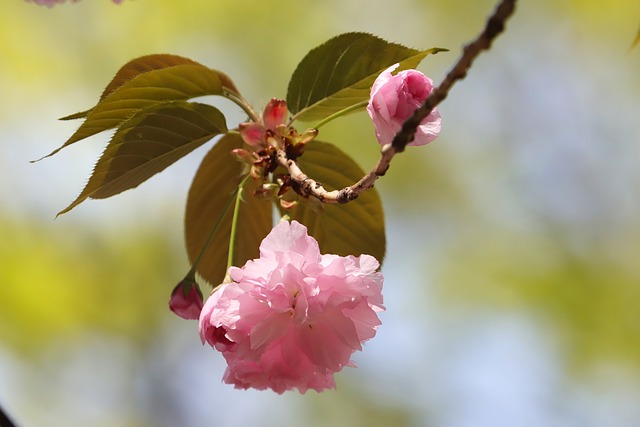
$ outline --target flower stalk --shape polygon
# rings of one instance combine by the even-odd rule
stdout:
[[[337,112],[323,119],[319,122],[315,124],[312,128],[316,129],[316,130],[335,119],[350,113],[358,110],[367,106],[368,101],[366,100],[359,103],[353,105]],[[290,120],[293,121],[295,117]]]

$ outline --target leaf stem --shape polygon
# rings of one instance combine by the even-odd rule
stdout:
[[[322,126],[337,118],[357,110],[361,108],[366,107],[369,101],[365,100],[353,105],[352,105],[333,114],[323,119],[312,127],[318,130]],[[295,115],[294,117],[291,121],[295,120]]]
[[[235,248],[236,235],[238,218],[239,218],[240,203],[242,196],[242,189],[249,176],[250,175],[246,175],[240,183],[236,189],[235,194],[235,199],[236,197],[231,226],[227,265],[226,272],[233,264]]]
[[[233,102],[241,108],[249,117],[253,122],[260,122],[260,117],[248,102],[247,100],[243,98],[240,94],[235,93],[228,90],[224,90],[223,96],[224,96]]]
[[[230,207],[232,202],[237,196],[241,187],[243,186],[248,176],[248,174],[234,190],[227,201],[222,211],[197,257],[194,262],[192,267],[185,277],[185,279],[190,279],[195,280],[195,275],[197,267],[202,259],[203,256],[220,226]],[[232,225],[232,234],[231,241],[234,241],[234,223]],[[234,222],[238,219],[237,218],[234,212]]]
[[[1,406],[0,409],[0,425],[7,427],[15,427],[14,423],[4,411]]]

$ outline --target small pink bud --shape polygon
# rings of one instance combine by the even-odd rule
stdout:
[[[180,317],[190,320],[198,319],[203,306],[203,296],[198,285],[193,279],[185,278],[176,286],[172,292],[169,304],[170,310]]]
[[[265,145],[264,141],[265,137],[265,128],[262,124],[254,122],[247,122],[239,124],[239,131],[240,135],[245,142],[250,145],[256,147],[261,147]]]
[[[286,102],[282,100],[276,98],[272,98],[267,104],[263,113],[263,121],[266,128],[275,131],[278,126],[284,124],[286,120],[288,112]]]
[[[391,143],[395,135],[401,128],[403,124],[433,91],[433,81],[420,72],[412,69],[402,71],[394,76],[390,73],[400,65],[394,64],[379,75],[372,86],[367,110],[373,122],[378,140],[381,145]],[[414,140],[407,145],[413,146],[424,145],[436,139],[441,129],[441,117],[438,109],[433,109],[431,113],[423,120],[416,130]]]

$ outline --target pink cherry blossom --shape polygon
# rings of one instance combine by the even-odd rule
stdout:
[[[367,110],[373,121],[378,140],[381,145],[391,143],[395,135],[401,128],[403,123],[425,100],[433,90],[433,81],[420,72],[412,69],[399,72],[395,76],[391,74],[400,64],[394,64],[379,75],[372,86]],[[424,145],[436,139],[441,129],[441,117],[438,110],[434,109],[421,123],[417,129],[414,140],[407,145],[413,146]]]
[[[51,7],[57,4],[61,4],[65,2],[67,0],[26,0],[27,2],[31,2],[35,3],[39,5],[45,5],[43,6]],[[120,4],[122,0],[111,0],[114,2],[112,3]],[[77,2],[80,0],[70,0],[73,2]]]
[[[319,391],[335,387],[334,374],[346,366],[355,366],[350,358],[354,352],[362,349],[362,343],[374,337],[380,323],[378,313],[384,310],[381,292],[383,277],[377,270],[379,262],[369,255],[352,256],[322,255],[316,240],[308,235],[306,227],[296,221],[279,223],[261,243],[260,258],[248,261],[242,268],[233,267],[229,269],[231,282],[223,285],[206,300],[200,319],[200,338],[222,353],[228,364],[223,381],[238,388],[271,389],[279,393],[296,387],[302,394],[309,389]]]
[[[56,4],[63,3],[66,1],[64,0],[26,0],[29,2],[33,2],[39,5],[44,5],[48,7],[51,7],[55,5]],[[74,0],[76,1],[78,0]]]
[[[278,127],[285,124],[288,112],[287,106],[285,101],[273,97],[267,104],[262,115],[261,122],[247,122],[239,125],[239,132],[244,141],[248,144],[257,147],[264,147],[266,144],[267,131],[271,132],[275,134]]]
[[[182,318],[190,320],[199,318],[203,305],[203,296],[195,280],[185,278],[176,286],[172,292],[169,304],[170,310]]]

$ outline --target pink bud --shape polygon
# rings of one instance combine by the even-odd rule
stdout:
[[[275,131],[278,126],[284,124],[286,120],[288,112],[286,102],[282,100],[276,98],[272,98],[267,104],[263,113],[263,121],[266,128],[270,130]]]
[[[265,133],[266,129],[261,123],[251,122],[248,122],[239,124],[239,131],[240,135],[245,142],[250,145],[256,147],[263,147],[265,144]]]
[[[413,69],[402,71],[394,76],[390,73],[400,65],[394,64],[379,75],[372,87],[367,110],[373,122],[378,140],[381,145],[391,143],[395,135],[401,129],[402,125],[425,100],[433,90],[433,81],[420,72]],[[414,140],[407,145],[413,146],[424,145],[436,139],[441,129],[441,117],[438,110],[434,109],[421,123],[417,129]]]
[[[180,317],[190,320],[198,319],[200,315],[203,305],[203,297],[198,285],[194,280],[185,278],[176,286],[172,292],[169,304],[170,310]]]

